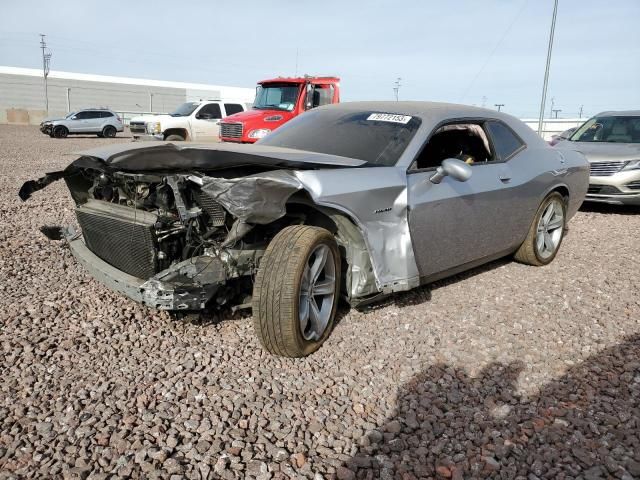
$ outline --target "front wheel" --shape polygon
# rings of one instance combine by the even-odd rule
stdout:
[[[53,131],[53,136],[56,138],[65,138],[67,137],[69,133],[67,128],[63,126],[56,126]]]
[[[165,137],[165,141],[183,141],[186,139],[180,135],[176,134],[172,134]]]
[[[559,192],[552,192],[544,199],[539,208],[525,240],[515,254],[515,259],[520,262],[531,265],[538,266],[548,265],[555,257],[563,240],[566,226],[566,204],[565,199]]]
[[[318,227],[299,225],[285,228],[276,235],[269,245],[260,263],[253,290],[253,322],[256,333],[263,347],[271,353],[287,357],[304,357],[316,351],[328,337],[332,329],[339,297],[340,256],[335,239],[329,231]]]

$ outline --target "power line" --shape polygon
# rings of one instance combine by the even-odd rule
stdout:
[[[515,23],[519,18],[523,12],[528,3],[528,0],[525,0],[522,5],[522,6],[516,15],[512,20],[498,41],[478,72],[476,74],[460,98],[460,102],[462,102],[479,77],[483,72],[490,61],[493,57],[499,47],[500,46]]]

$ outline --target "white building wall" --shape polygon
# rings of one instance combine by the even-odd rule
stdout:
[[[101,106],[110,108],[128,118],[137,114],[150,112],[161,113],[170,112],[183,102],[204,99],[215,99],[230,100],[247,103],[253,102],[256,89],[212,85],[93,75],[51,71],[48,77],[49,116],[59,116],[78,109]],[[0,67],[0,123],[38,124],[46,115],[44,104],[44,88],[42,72],[38,70],[12,67]]]

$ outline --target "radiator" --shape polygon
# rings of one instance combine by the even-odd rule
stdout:
[[[83,233],[85,243],[92,252],[108,263],[122,271],[142,279],[147,279],[158,272],[156,241],[154,226],[157,220],[157,216],[148,212],[97,200],[90,200],[76,209],[77,218]]]

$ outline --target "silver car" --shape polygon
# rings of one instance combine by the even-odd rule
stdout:
[[[405,291],[510,254],[521,262],[537,266],[549,264],[559,251],[567,223],[581,205],[588,186],[588,163],[581,153],[553,149],[522,122],[501,112],[457,105],[420,102],[371,102],[337,104],[315,109],[292,120],[254,145],[121,144],[88,151],[64,170],[24,184],[19,195],[23,199],[57,179],[64,178],[75,201],[79,232],[70,227],[43,229],[50,238],[66,238],[76,258],[97,279],[137,301],[158,309],[193,311],[241,302],[252,306],[256,333],[268,352],[291,357],[309,355],[318,348],[331,332],[339,297],[357,306],[395,292]]]
[[[640,110],[638,111],[612,111],[600,113],[583,124],[568,139],[557,144],[558,148],[574,150],[583,153],[590,162],[590,182],[586,200],[593,202],[602,202],[612,204],[640,205]]]
[[[95,134],[99,137],[111,138],[116,136],[117,132],[123,132],[124,126],[121,118],[114,112],[108,109],[100,108],[94,109],[87,109],[69,113],[63,118],[45,119],[40,125],[41,132],[55,138],[64,138],[71,134]]]

